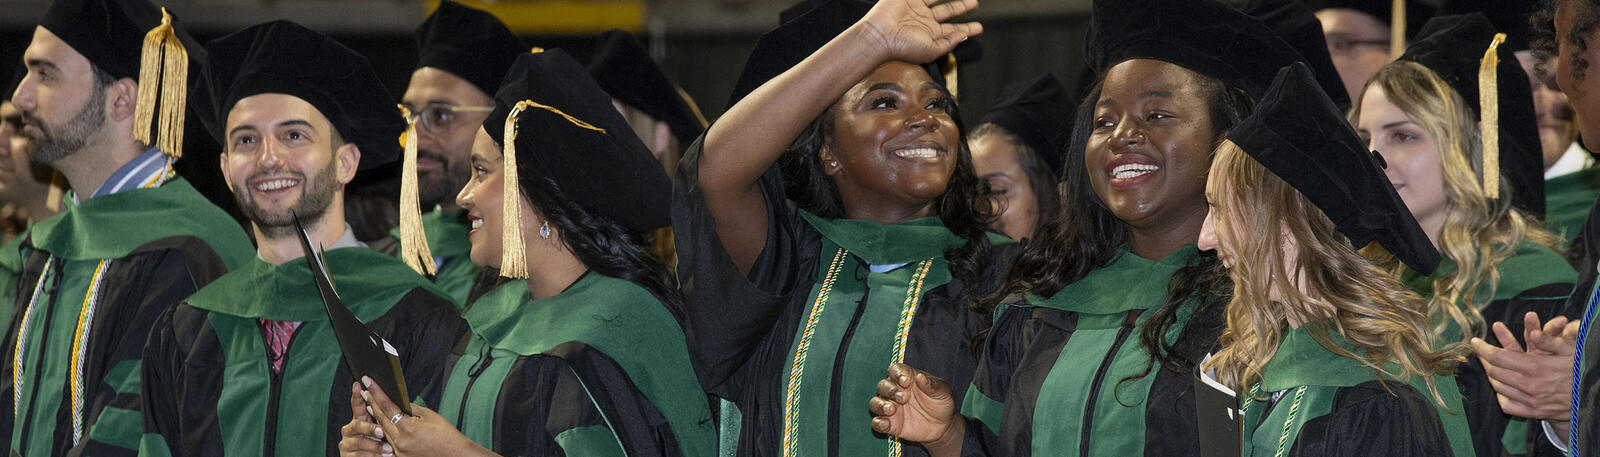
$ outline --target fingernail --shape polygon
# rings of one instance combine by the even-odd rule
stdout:
[[[371,406],[367,406],[365,408],[366,410],[369,414],[369,416],[376,418],[377,416],[375,412],[373,410]]]
[[[393,452],[391,444],[385,443],[382,446],[384,453],[389,454]]]
[[[378,438],[384,438],[384,433],[382,428],[380,427],[375,427],[374,430],[374,435]],[[385,443],[386,447],[389,444]]]
[[[372,381],[370,377],[364,376],[363,376],[361,380],[362,383],[364,387],[371,388],[372,386]]]
[[[370,402],[371,401],[370,396],[366,391],[361,391],[361,395],[363,399]]]
[[[908,382],[908,378],[904,375],[900,375],[898,378],[898,382],[903,385],[907,383]]]

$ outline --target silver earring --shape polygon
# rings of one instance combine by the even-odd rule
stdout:
[[[838,161],[834,160],[836,161],[830,161],[829,165],[831,166],[829,167],[838,167]]]
[[[548,222],[543,222],[540,228],[539,232],[540,238],[548,238],[550,235],[550,230]]]

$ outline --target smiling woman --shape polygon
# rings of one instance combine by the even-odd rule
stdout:
[[[937,71],[923,63],[944,57],[957,43],[982,31],[978,25],[947,22],[976,6],[976,0],[946,2],[932,8],[922,0],[821,1],[761,38],[736,86],[733,106],[689,149],[680,167],[673,214],[681,280],[687,287],[687,327],[698,374],[708,391],[723,400],[723,413],[743,412],[742,420],[723,420],[724,440],[737,439],[737,455],[919,455],[921,450],[875,432],[858,401],[874,394],[876,382],[893,362],[912,361],[950,379],[966,379],[972,371],[969,340],[988,319],[966,307],[966,298],[983,291],[980,282],[1000,275],[979,270],[980,265],[1002,268],[1010,262],[988,258],[991,240],[985,232],[989,204],[962,137],[956,106]]]

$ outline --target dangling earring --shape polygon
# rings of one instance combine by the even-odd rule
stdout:
[[[541,238],[549,238],[550,234],[550,229],[547,221],[542,223],[541,228],[540,226],[539,234]]]

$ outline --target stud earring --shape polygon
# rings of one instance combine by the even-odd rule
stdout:
[[[829,166],[832,167],[838,167],[839,165],[838,161],[834,160],[836,161],[830,161]]]
[[[541,238],[549,238],[550,234],[550,229],[547,221],[542,223],[541,228],[540,226],[539,234]]]

